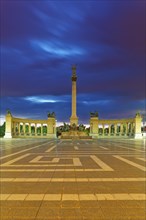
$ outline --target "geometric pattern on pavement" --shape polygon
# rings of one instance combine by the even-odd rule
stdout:
[[[36,219],[40,220],[45,219],[124,219],[146,219],[146,191],[145,184],[146,180],[145,173],[146,170],[145,165],[146,160],[145,155],[145,150],[143,141],[115,139],[104,140],[80,141],[76,140],[70,141],[60,141],[32,140],[21,140],[2,140],[1,153],[1,198],[1,219]]]

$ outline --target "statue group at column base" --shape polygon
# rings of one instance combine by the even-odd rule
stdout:
[[[69,125],[69,124],[64,123],[64,127],[61,133],[61,139],[90,139],[93,137],[90,137],[83,124],[77,125],[74,123]]]

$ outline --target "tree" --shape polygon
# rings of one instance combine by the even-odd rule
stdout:
[[[0,137],[3,137],[5,134],[5,121],[1,127],[0,125]]]

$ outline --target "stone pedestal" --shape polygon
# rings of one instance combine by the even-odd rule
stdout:
[[[47,133],[47,137],[50,138],[56,138],[56,121],[54,117],[48,117],[48,122]]]
[[[142,133],[136,133],[134,136],[135,139],[142,139],[143,138]]]
[[[93,138],[97,138],[98,136],[98,117],[91,117],[90,120],[90,136]]]
[[[6,115],[6,125],[5,134],[4,138],[12,138],[12,116],[10,112],[9,111]]]
[[[143,138],[141,130],[142,117],[141,117],[140,113],[137,113],[135,119],[135,136],[134,134],[135,139],[142,139]]]
[[[72,116],[70,118],[70,125],[71,125],[75,124],[77,127],[78,123],[78,117]]]

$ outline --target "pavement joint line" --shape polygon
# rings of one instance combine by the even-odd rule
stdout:
[[[18,152],[13,153],[2,157],[0,157],[0,159],[4,159],[8,157],[12,156],[25,152],[39,147],[43,145],[45,145],[52,142],[53,141],[48,141],[50,142],[46,142],[42,144],[40,144],[34,147],[27,149],[22,150]]]
[[[29,178],[0,178],[0,182],[141,182],[146,181],[146,178],[31,178],[27,177]]]
[[[146,167],[143,166],[131,161],[120,156],[115,155],[114,157],[130,165],[139,169],[143,171],[146,171]]]
[[[115,193],[113,194],[1,194],[0,201],[53,201],[51,202],[56,201],[99,201],[106,200],[106,201],[110,200],[114,200],[118,201],[120,200],[127,201],[131,200],[146,201],[146,194],[142,193],[143,194],[133,193],[129,193],[131,194],[125,193]]]

